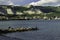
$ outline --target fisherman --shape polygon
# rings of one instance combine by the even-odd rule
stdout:
[[[9,25],[8,29],[12,28],[10,27]]]

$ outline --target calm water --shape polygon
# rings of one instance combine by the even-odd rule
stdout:
[[[0,40],[60,40],[60,20],[15,20],[13,21],[0,21],[0,28],[4,28],[2,29],[8,28],[8,26],[10,26],[14,28],[19,27],[36,27],[36,26],[41,30],[34,31],[22,32],[18,32],[14,33],[4,34],[6,36],[0,36]]]

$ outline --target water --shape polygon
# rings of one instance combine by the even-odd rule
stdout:
[[[4,34],[4,36],[0,36],[0,39],[3,40],[7,40],[5,39],[10,40],[60,40],[60,20],[16,20],[12,21],[13,20],[9,21],[0,21],[0,25],[1,27],[0,28],[4,29],[9,27],[7,26],[10,26],[14,28],[19,27],[37,27],[41,30],[34,31],[22,32],[8,33],[10,34]],[[6,37],[5,38],[5,36],[6,36]]]

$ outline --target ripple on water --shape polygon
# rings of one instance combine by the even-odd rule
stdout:
[[[23,39],[16,38],[5,36],[1,35],[3,36],[0,36],[0,40],[21,40]]]

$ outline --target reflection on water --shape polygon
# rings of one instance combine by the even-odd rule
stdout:
[[[19,20],[11,21],[13,20],[9,21],[0,21],[0,24],[1,28],[8,28],[6,27],[10,26],[14,28],[19,27],[36,27],[36,26],[41,30],[36,31],[32,31],[24,32],[19,32],[6,34],[5,36],[17,38],[20,38],[24,40],[60,40],[60,20]]]

